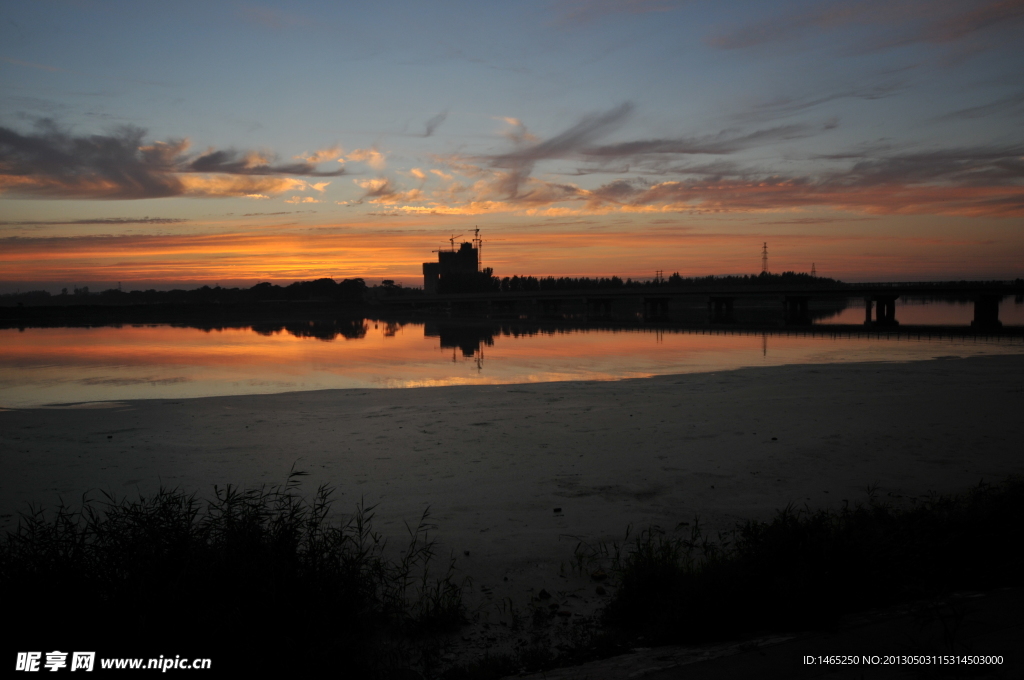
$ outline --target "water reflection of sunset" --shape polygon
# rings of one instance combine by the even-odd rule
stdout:
[[[201,329],[167,326],[26,329],[0,331],[5,352],[1,358],[0,405],[13,406],[146,398],[173,398],[335,388],[394,388],[470,384],[497,384],[579,380],[606,380],[784,364],[927,359],[935,356],[1024,351],[1020,341],[875,339],[638,330],[567,330],[511,335],[496,329],[474,329],[461,345],[421,324],[392,324],[365,321],[365,335],[347,338],[340,334],[329,340],[309,336],[316,329],[300,323],[286,329],[255,331],[250,328]]]

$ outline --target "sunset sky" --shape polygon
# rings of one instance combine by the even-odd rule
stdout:
[[[70,286],[144,288],[358,277],[421,284],[421,264],[453,236],[481,229],[484,263],[498,274],[651,276],[657,269],[689,275],[758,273],[762,241],[768,243],[771,271],[810,271],[851,281],[1024,277],[1024,0],[881,0],[758,2],[663,0],[525,0],[509,2],[108,2],[97,0],[38,0],[0,4],[0,292]]]

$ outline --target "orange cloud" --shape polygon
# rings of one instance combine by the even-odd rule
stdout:
[[[345,157],[348,160],[367,163],[372,168],[378,170],[383,169],[386,164],[386,159],[384,155],[375,148],[369,149],[355,149]]]
[[[303,190],[308,186],[305,181],[292,178],[260,176],[202,175],[183,175],[178,179],[183,188],[182,194],[187,196],[202,197],[220,197],[249,196],[255,194],[276,194],[296,190]]]
[[[311,154],[301,154],[294,157],[295,160],[301,160],[307,163],[314,165],[331,160],[339,162],[343,162],[343,149],[336,145],[331,147],[317,151]]]

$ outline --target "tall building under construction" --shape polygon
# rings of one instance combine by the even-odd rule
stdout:
[[[480,270],[479,249],[478,244],[471,242],[463,242],[456,251],[453,238],[451,250],[438,250],[438,262],[431,262],[423,263],[424,291],[428,294],[438,294],[456,286],[450,284],[458,284],[471,279],[475,279]]]

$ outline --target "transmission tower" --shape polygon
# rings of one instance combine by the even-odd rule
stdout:
[[[811,277],[816,277],[816,272],[815,263],[812,262],[812,266],[811,271],[810,273]]]
[[[761,260],[762,264],[762,274],[767,273],[767,266],[768,256],[767,245],[764,241],[762,252],[762,256]]]

